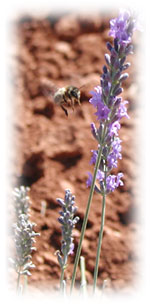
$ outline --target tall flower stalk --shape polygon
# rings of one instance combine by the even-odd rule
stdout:
[[[95,114],[99,123],[98,129],[93,122],[91,125],[91,131],[98,144],[97,150],[92,150],[92,157],[90,163],[95,165],[94,174],[88,173],[89,177],[86,184],[91,187],[85,215],[81,232],[80,240],[76,256],[71,285],[71,291],[74,285],[76,272],[80,256],[82,243],[87,223],[89,211],[93,196],[94,190],[102,196],[102,208],[101,223],[99,235],[98,244],[94,274],[93,293],[95,290],[97,281],[99,261],[101,249],[102,240],[105,215],[106,195],[115,190],[119,186],[123,185],[122,177],[124,175],[120,172],[116,175],[111,174],[111,170],[117,167],[118,159],[122,159],[121,150],[121,140],[119,139],[118,132],[121,126],[120,121],[122,117],[129,118],[126,107],[127,101],[123,101],[121,97],[117,97],[122,93],[122,82],[128,78],[128,73],[124,72],[131,64],[125,60],[128,55],[133,53],[133,47],[131,43],[131,40],[133,32],[136,28],[136,23],[128,11],[122,11],[117,18],[110,21],[110,30],[109,35],[113,37],[114,39],[112,44],[107,41],[107,48],[110,54],[105,54],[106,65],[103,66],[103,73],[100,82],[100,86],[95,87],[95,90],[91,92],[92,97],[89,101],[94,107],[96,110]]]

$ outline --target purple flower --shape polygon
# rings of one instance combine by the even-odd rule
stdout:
[[[109,134],[112,138],[115,134],[115,136],[118,136],[118,131],[120,128],[121,127],[119,121],[118,120],[114,122],[115,123],[110,124],[109,129]]]
[[[106,185],[107,191],[112,192],[115,190],[115,182],[116,176],[114,175],[109,175],[106,179]]]
[[[104,178],[104,172],[102,172],[102,171],[98,169],[96,177],[97,180],[102,181]]]
[[[123,181],[120,179],[124,176],[123,175],[122,173],[118,173],[117,175],[111,175],[107,176],[106,181],[106,189],[107,193],[113,192],[118,186],[123,186]],[[98,170],[96,178],[100,184],[103,183],[104,183],[104,172],[103,172],[100,170]],[[89,177],[87,181],[87,187],[91,186],[93,178],[92,174],[89,171],[88,173]]]
[[[112,142],[112,149],[107,158],[108,166],[111,170],[114,166],[114,168],[117,167],[117,159],[122,159],[121,150],[121,140],[118,138],[116,138],[115,141]]]
[[[98,86],[94,88],[96,90],[94,91],[90,91],[90,94],[94,96],[88,101],[95,107],[97,107],[100,102],[102,102],[102,90],[100,86]]]
[[[120,158],[121,146],[121,144],[119,144],[123,141],[121,140],[117,137],[118,138],[114,138],[116,139],[112,142],[112,152],[115,153],[117,158]]]
[[[93,105],[93,106],[97,108],[97,112],[94,114],[96,115],[98,120],[103,119],[107,119],[108,117],[108,113],[109,115],[110,110],[104,103],[102,97],[102,90],[100,86],[94,87],[95,91],[91,91],[90,94],[94,96],[88,101]]]
[[[90,164],[95,164],[96,162],[98,151],[96,150],[91,150],[91,151],[93,154],[90,161]]]
[[[103,180],[104,178],[104,172],[102,172],[102,171],[98,169],[97,173],[96,178],[99,182]],[[89,176],[86,182],[87,187],[90,187],[92,183],[93,177],[93,176],[89,171],[88,174]]]
[[[131,18],[130,13],[131,12],[124,10],[126,11],[122,11],[117,18],[110,20],[110,30],[109,35],[113,37],[118,39],[120,44],[125,44],[125,45],[130,43],[131,42],[131,38],[134,30],[136,30],[136,24],[135,20]]]
[[[99,104],[97,106],[97,112],[94,114],[96,115],[98,120],[103,119],[107,119],[108,117],[108,115],[110,111],[110,109],[101,102],[99,102]]]
[[[123,186],[123,181],[120,179],[124,176],[123,175],[122,173],[118,173],[117,176],[113,175],[109,175],[106,179],[106,184],[107,192],[113,192],[119,185],[122,186]]]
[[[91,186],[93,178],[93,176],[89,171],[88,174],[89,176],[86,182],[86,186],[89,187]]]
[[[127,102],[126,100],[120,104],[117,114],[117,116],[119,120],[123,117],[125,117],[129,119],[130,118],[128,114],[127,113],[127,107],[126,109],[125,105],[128,104],[128,100]]]
[[[116,187],[120,186],[118,185],[123,186],[124,185],[123,181],[120,179],[123,177],[123,173],[118,173],[116,177]]]

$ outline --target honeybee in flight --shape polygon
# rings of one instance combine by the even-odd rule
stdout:
[[[58,88],[53,84],[49,81],[48,82],[47,80],[43,82],[45,93],[48,95],[53,95],[53,99],[55,104],[61,107],[64,112],[65,112],[66,116],[68,116],[68,112],[65,106],[70,106],[74,111],[74,106],[76,101],[79,105],[81,105],[80,100],[80,88],[70,85],[60,88]]]
[[[54,96],[54,100],[55,104],[60,105],[64,112],[65,112],[66,116],[68,116],[68,112],[66,108],[63,106],[71,106],[71,107],[74,111],[74,105],[76,101],[79,105],[81,105],[80,100],[80,89],[76,88],[78,87],[73,86],[69,85],[71,86],[66,86],[58,89],[55,93]]]

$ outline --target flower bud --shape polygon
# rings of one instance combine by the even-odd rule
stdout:
[[[73,221],[74,226],[77,222],[78,222],[80,218],[77,216],[76,216]]]
[[[125,70],[131,66],[132,65],[128,62],[129,63],[124,64],[121,68],[122,71]]]
[[[120,61],[120,65],[123,65],[126,59],[126,56],[123,56]]]
[[[110,59],[112,67],[115,63],[116,59],[116,57],[115,56],[111,55]]]
[[[125,73],[121,75],[119,81],[121,81],[121,82],[125,80],[129,77],[129,74],[127,73]]]
[[[64,219],[65,218],[61,216],[61,217],[58,218],[58,221],[62,224],[66,223],[65,222]]]
[[[65,206],[64,201],[63,199],[57,198],[56,200],[61,206]]]
[[[107,42],[106,45],[108,50],[111,51],[112,47],[111,43],[109,42]]]
[[[103,67],[103,71],[106,75],[107,71],[107,68],[105,64]]]
[[[114,47],[116,51],[117,53],[118,51],[119,46],[118,43],[118,39],[115,38],[114,41]]]
[[[107,97],[109,95],[110,89],[108,86],[105,86],[103,90],[104,95]]]
[[[117,71],[114,77],[114,81],[117,81],[119,78],[121,74],[121,73],[120,69],[119,71]]]
[[[111,51],[111,55],[115,58],[119,57],[118,56],[118,55],[114,48],[112,48]]]
[[[114,89],[113,93],[116,97],[117,96],[122,93],[123,89],[120,87],[115,89]]]
[[[122,100],[121,96],[120,98],[117,98],[114,104],[114,107],[117,108],[118,108],[118,107],[120,104]]]
[[[108,65],[109,67],[111,63],[110,60],[110,55],[109,54],[105,54],[105,60]]]
[[[98,141],[98,134],[97,129],[94,123],[91,123],[91,131],[94,138]]]

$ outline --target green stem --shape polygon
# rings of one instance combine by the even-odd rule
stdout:
[[[80,239],[76,255],[75,260],[73,273],[72,277],[71,288],[70,292],[72,293],[72,290],[74,286],[76,273],[81,251],[82,243],[84,237],[85,231],[87,224],[88,216],[92,200],[93,196],[95,183],[96,179],[97,172],[100,164],[102,152],[103,146],[101,143],[99,150],[98,149],[98,154],[96,163],[94,173],[93,178],[89,195],[86,211],[83,222],[82,226]],[[105,135],[105,134],[105,127],[103,134],[103,139]]]
[[[27,291],[28,279],[27,275],[24,275],[24,280],[23,293],[24,295]]]
[[[63,280],[62,285],[62,294],[65,299],[66,296],[66,282],[67,281]]]
[[[64,286],[63,282],[64,278],[64,272],[65,268],[63,267],[61,268],[61,272],[60,285],[60,291],[63,292],[63,288]]]
[[[98,269],[100,257],[101,248],[103,233],[104,224],[105,216],[105,211],[106,199],[106,195],[104,192],[103,196],[102,207],[101,224],[100,230],[99,233],[98,245],[96,258],[96,262],[94,272],[94,277],[93,290],[93,294],[95,293],[96,283],[97,283]]]
[[[81,276],[81,293],[84,295],[82,296],[86,295],[86,282],[85,267],[85,258],[82,256],[80,256],[80,262]]]

